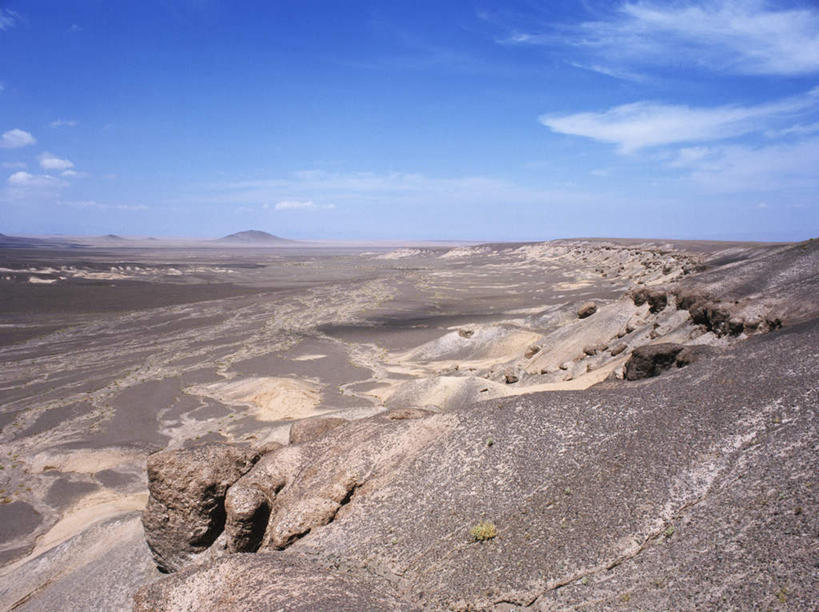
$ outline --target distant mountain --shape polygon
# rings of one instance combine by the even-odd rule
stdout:
[[[6,235],[0,233],[0,248],[75,248],[77,245],[67,239],[55,237],[46,238],[32,237],[22,237]]]
[[[218,240],[221,243],[227,243],[241,245],[268,245],[268,246],[285,244],[294,242],[294,241],[282,238],[263,231],[255,230],[247,230],[228,235]]]

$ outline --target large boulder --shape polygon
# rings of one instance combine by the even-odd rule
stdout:
[[[642,346],[635,348],[625,367],[625,379],[630,380],[636,380],[655,376],[674,365],[678,356],[684,348],[682,344],[668,343],[663,343]]]
[[[592,315],[597,312],[597,305],[593,302],[590,301],[583,304],[578,308],[577,313],[578,318],[583,319],[588,317]]]
[[[148,457],[147,464],[149,500],[141,518],[147,542],[159,569],[166,572],[176,571],[189,562],[191,557],[206,550],[223,531],[226,516],[224,502],[227,489],[252,467],[259,457],[258,451],[241,447],[218,444],[211,444],[187,449],[156,452]]]
[[[633,302],[636,306],[640,306],[648,302],[650,312],[657,313],[665,309],[668,303],[668,295],[666,291],[659,289],[649,289],[644,287],[637,290],[632,294]]]

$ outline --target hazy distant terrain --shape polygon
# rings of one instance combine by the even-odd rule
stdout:
[[[293,593],[310,577],[352,566],[365,608],[368,588],[385,596],[376,606],[491,607],[531,604],[550,609],[555,584],[574,585],[566,602],[604,607],[631,592],[649,608],[687,604],[649,594],[629,560],[656,541],[670,526],[680,533],[664,536],[685,560],[722,510],[715,507],[685,542],[685,507],[738,465],[721,460],[763,435],[772,453],[801,453],[815,441],[815,403],[804,386],[815,368],[816,243],[798,245],[586,240],[460,246],[306,247],[264,233],[242,232],[207,246],[123,246],[129,239],[102,237],[87,245],[6,238],[0,254],[0,453],[0,600],[2,607],[91,609],[128,607],[136,588],[158,578],[139,518],[148,498],[145,460],[154,450],[195,448],[207,443],[239,445],[296,470],[276,498],[263,548],[250,571],[276,572],[280,564],[294,563]],[[692,363],[648,381],[630,382],[627,364],[640,347],[671,344],[689,349]],[[298,530],[285,520],[341,472],[353,479],[343,508]],[[815,524],[815,472],[779,474],[793,483],[784,511]],[[291,442],[291,423],[326,416],[355,421],[317,441]],[[810,599],[809,569],[782,567],[776,580],[799,608]],[[143,593],[142,609],[160,609],[177,596],[166,590],[197,574],[187,570],[163,586]],[[470,544],[469,527],[481,518],[497,522],[499,538],[482,544]],[[245,572],[210,549],[200,560],[222,577]],[[579,583],[611,562],[624,567],[607,587]],[[793,555],[815,545],[815,532],[800,522]],[[621,507],[599,533],[598,504]],[[723,417],[698,388],[726,394]],[[232,607],[239,601],[201,592],[196,596]],[[776,423],[793,423],[780,447]],[[782,399],[785,371],[792,372],[788,400]],[[646,538],[639,551],[625,541],[639,534]],[[383,415],[418,409],[425,411],[390,420]],[[764,363],[780,350],[797,358]],[[685,396],[702,408],[683,415]],[[752,531],[761,518],[739,513]],[[733,602],[749,601],[739,585]],[[755,491],[775,505],[774,492]],[[723,559],[736,552],[727,542]]]

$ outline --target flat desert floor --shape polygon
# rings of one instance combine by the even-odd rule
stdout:
[[[724,347],[738,339],[692,326],[688,311],[668,309],[658,314],[626,297],[635,287],[662,285],[694,276],[705,261],[778,248],[740,244],[575,240],[548,243],[406,248],[339,247],[245,249],[79,248],[0,249],[0,608],[46,609],[58,602],[73,609],[95,609],[82,593],[104,594],[107,609],[128,608],[136,588],[159,577],[145,542],[139,518],[148,496],[145,462],[149,453],[218,441],[262,448],[275,442],[287,444],[292,422],[321,415],[357,420],[400,407],[445,412],[478,402],[547,391],[577,391],[620,378],[631,347],[660,340]],[[578,317],[578,309],[592,301],[597,314],[587,320]]]

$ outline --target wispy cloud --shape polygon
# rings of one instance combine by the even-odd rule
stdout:
[[[60,175],[66,178],[86,178],[90,175],[85,172],[69,169],[61,172]]]
[[[68,120],[58,119],[50,122],[49,126],[53,128],[66,127],[74,127],[78,125],[78,122],[74,120]]]
[[[177,198],[180,203],[195,201],[205,204],[254,204],[263,208],[273,208],[284,203],[278,210],[294,210],[329,209],[336,206],[351,210],[372,206],[406,207],[503,205],[513,202],[523,205],[590,202],[594,200],[594,194],[571,191],[530,188],[506,179],[481,176],[449,177],[433,177],[422,174],[401,172],[328,172],[320,170],[304,170],[281,177],[257,180],[230,181],[203,185],[195,192]],[[320,202],[333,202],[324,206]]]
[[[75,200],[73,201],[59,201],[58,204],[74,208],[86,209],[105,210],[138,211],[149,210],[148,206],[140,204],[106,203],[99,202],[94,200]]]
[[[704,142],[734,137],[771,128],[770,122],[819,105],[819,88],[815,88],[804,95],[787,98],[764,104],[746,106],[732,105],[713,107],[692,107],[684,105],[673,105],[644,101],[621,105],[602,112],[588,112],[565,115],[544,115],[539,118],[540,122],[554,132],[590,138],[598,141],[616,144],[622,152],[632,152],[642,148],[675,143]]]
[[[557,26],[551,25],[529,32],[518,31],[501,39],[504,44],[533,44],[565,49],[576,54],[598,59],[603,64],[614,67],[664,65],[696,67],[728,73],[770,75],[807,75],[819,72],[819,6],[808,4],[798,7],[778,7],[761,0],[704,0],[706,1],[668,2],[639,1],[622,3],[604,18],[572,25]]]
[[[722,145],[685,150],[671,165],[687,172],[687,177],[702,188],[719,193],[738,193],[753,192],[782,194],[797,191],[811,194],[811,201],[819,190],[819,176],[816,171],[816,165],[819,158],[819,137],[814,137],[796,142],[771,144],[762,146],[736,145]]]
[[[19,129],[12,129],[7,131],[0,136],[0,148],[17,148],[35,144],[36,140],[29,132]]]
[[[0,194],[0,201],[35,201],[52,198],[68,185],[65,181],[45,174],[34,174],[24,171],[18,171],[9,176],[6,181],[7,186]]]
[[[2,162],[2,167],[8,169],[26,169],[27,165],[25,162],[17,161],[15,162]]]
[[[601,74],[616,79],[641,82],[646,80],[646,75],[623,68],[618,68],[597,64],[585,64],[580,62],[572,61],[570,63],[573,67]]]
[[[19,20],[19,14],[14,11],[7,9],[0,8],[0,31],[4,31],[9,29],[15,26]]]
[[[779,130],[769,130],[765,132],[765,135],[770,138],[774,138],[790,136],[804,136],[819,132],[819,122],[813,122],[813,123],[793,125]]]
[[[273,207],[276,210],[312,210],[317,208],[316,204],[312,201],[283,200],[276,203]]]
[[[44,152],[38,156],[40,166],[44,169],[49,170],[66,171],[74,167],[74,163],[67,159],[61,159],[48,152]]]
[[[298,200],[282,200],[271,206],[267,204],[263,208],[272,208],[276,210],[317,210],[321,209],[328,210],[336,208],[334,204],[318,205],[311,200],[306,200],[302,201]]]

